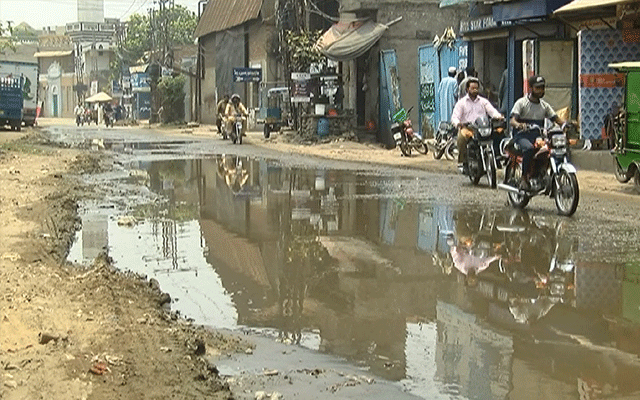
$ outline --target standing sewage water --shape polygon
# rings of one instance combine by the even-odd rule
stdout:
[[[68,260],[88,264],[105,249],[119,268],[155,278],[173,298],[172,308],[204,325],[235,330],[249,329],[292,346],[299,346],[343,360],[379,378],[392,381],[408,393],[428,399],[569,399],[632,395],[640,392],[640,339],[640,262],[600,263],[581,256],[581,242],[566,230],[566,219],[503,208],[488,209],[454,206],[438,200],[421,203],[397,196],[404,178],[335,170],[296,169],[268,160],[226,155],[198,159],[136,162],[123,169],[122,175],[103,176],[114,188],[103,204],[85,202],[82,214],[83,224]]]

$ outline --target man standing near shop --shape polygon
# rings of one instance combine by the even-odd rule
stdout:
[[[452,112],[456,101],[456,93],[458,85],[455,77],[457,72],[455,67],[450,67],[448,70],[448,76],[442,79],[438,88],[438,95],[440,111],[440,121],[450,121]]]
[[[451,121],[459,130],[457,144],[459,153],[458,158],[458,167],[461,173],[468,174],[467,151],[467,144],[474,133],[464,125],[473,122],[478,118],[489,114],[490,118],[504,119],[504,116],[498,112],[486,98],[479,96],[479,91],[480,85],[477,78],[471,78],[467,80],[466,89],[467,94],[457,102],[453,110]]]

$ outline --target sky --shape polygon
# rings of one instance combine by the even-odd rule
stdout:
[[[77,21],[77,0],[0,0],[0,20],[3,26],[7,27],[7,21],[12,21],[12,25],[16,25],[21,22],[25,22],[37,29],[47,26],[63,26],[67,23]],[[149,8],[154,7],[154,0],[104,0],[104,15],[108,18],[119,18],[124,20],[133,13],[147,13]],[[174,0],[176,4],[180,4],[197,13],[198,0]],[[156,3],[155,8],[159,8]]]

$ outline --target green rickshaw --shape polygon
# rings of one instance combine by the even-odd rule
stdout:
[[[281,87],[277,88],[268,89],[267,96],[267,112],[264,124],[264,137],[269,139],[271,131],[278,131],[283,127],[289,125],[289,89],[286,87]]]
[[[610,64],[609,67],[625,74],[625,91],[623,105],[618,113],[613,117],[614,139],[613,148],[611,151],[614,157],[615,175],[618,181],[625,183],[633,178],[636,186],[636,190],[640,193],[640,61],[633,61]]]

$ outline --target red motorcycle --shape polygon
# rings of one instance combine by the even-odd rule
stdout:
[[[412,106],[407,112],[403,107],[393,115],[393,122],[391,126],[391,131],[397,147],[399,147],[403,155],[410,157],[413,148],[421,154],[427,154],[428,148],[421,136],[413,130],[411,121],[409,118],[409,114],[413,108]]]

